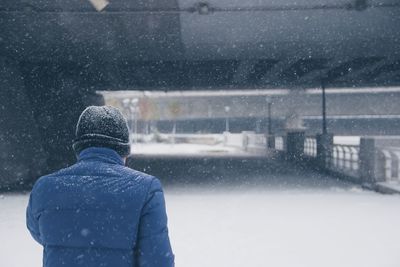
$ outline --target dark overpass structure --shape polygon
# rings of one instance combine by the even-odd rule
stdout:
[[[294,90],[318,87],[323,83],[333,87],[400,86],[400,3],[396,0],[255,0],[235,1],[155,0],[151,1],[133,0],[62,0],[2,0],[0,5],[0,176],[2,183],[8,186],[32,181],[38,176],[71,163],[74,159],[71,147],[74,125],[80,112],[88,105],[103,103],[103,98],[95,93],[99,90],[167,90],[284,88]]]

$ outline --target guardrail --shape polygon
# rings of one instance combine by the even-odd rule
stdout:
[[[360,164],[359,159],[359,155],[360,147],[353,145],[337,145],[337,144],[333,146],[331,157],[327,158],[328,161],[327,168],[333,171],[345,174],[354,177],[359,177],[360,175],[359,168]]]
[[[226,146],[231,146],[256,155],[266,155],[267,149],[277,151],[287,159],[291,151],[287,146],[290,144],[298,147],[300,144],[300,150],[296,150],[297,156],[291,158],[301,162],[302,157],[305,163],[320,170],[325,170],[350,177],[359,182],[366,183],[394,182],[400,185],[400,137],[373,137],[361,138],[364,142],[360,142],[360,145],[333,144],[333,139],[323,139],[312,136],[303,137],[298,139],[297,143],[288,142],[288,136],[269,136],[268,138],[263,134],[259,134],[249,131],[245,131],[241,133],[232,133],[226,132],[222,135],[209,134],[205,135],[187,134],[175,135],[186,142],[192,143],[213,144],[223,143]],[[328,147],[322,154],[318,149],[324,149],[322,140],[328,140]],[[161,135],[164,139],[169,135]],[[269,148],[267,148],[267,139]]]
[[[325,166],[328,170],[348,175],[354,177],[359,177],[359,146],[351,145],[341,145],[337,144],[333,145],[331,153],[327,155],[326,160]],[[317,157],[317,139],[314,137],[306,137],[304,141],[304,157],[315,158]]]
[[[278,151],[283,151],[285,150],[284,137],[282,136],[275,136],[275,140],[274,145],[275,145],[274,149]]]
[[[394,181],[399,182],[400,180],[400,148],[396,148],[392,147],[391,148],[383,147],[378,147],[377,151],[377,155],[381,163],[381,164],[378,165],[378,173],[382,174],[384,180],[389,182]]]
[[[300,161],[302,157],[305,163],[313,167],[323,168],[327,171],[349,177],[355,181],[364,183],[391,182],[395,182],[400,183],[400,147],[393,145],[379,146],[374,143],[372,147],[367,147],[368,145],[357,145],[332,144],[333,138],[325,153],[319,153],[318,140],[315,136],[303,137],[303,147],[300,151],[301,156],[293,158]],[[230,136],[236,145],[242,145],[242,149],[246,151],[260,153],[266,150],[267,146],[267,140],[265,135],[252,132],[243,132],[234,136]],[[273,136],[272,147],[267,148],[277,151],[286,156],[290,153],[287,147],[288,143],[287,136]],[[365,149],[361,157],[361,146]],[[378,140],[372,137],[366,139]],[[398,138],[399,143],[400,145],[400,138]],[[389,140],[393,142],[393,138]]]
[[[304,155],[307,156],[312,157],[316,157],[317,155],[317,141],[315,137],[306,137],[304,143]]]
[[[387,140],[387,137],[371,137],[366,139],[378,140],[369,148],[364,147],[363,156],[360,155],[361,145],[330,144],[325,153],[318,154],[318,141],[316,137],[312,136],[304,137],[304,146],[300,157],[295,157],[296,160],[303,158],[305,163],[312,167],[317,166],[321,171],[321,167],[326,170],[333,173],[344,175],[353,179],[353,180],[365,183],[388,182],[400,182],[400,145],[393,143],[395,139],[400,142],[400,138],[393,138],[389,139],[391,143],[389,145],[381,146],[377,145],[383,140]],[[285,155],[289,152],[286,147],[287,137],[283,136],[275,136],[273,145],[269,148]]]

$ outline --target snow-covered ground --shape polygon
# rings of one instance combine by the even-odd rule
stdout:
[[[176,266],[181,267],[264,267],[269,266],[280,267],[396,267],[400,266],[400,196],[383,195],[363,190],[353,185],[305,173],[288,172],[284,175],[271,177],[256,177],[252,180],[236,183],[171,186],[165,187],[171,239],[176,257]],[[9,267],[41,267],[41,249],[30,237],[25,227],[25,209],[28,199],[28,194],[2,194],[0,198],[0,266]]]
[[[176,267],[263,267],[267,266],[282,267],[396,267],[400,266],[400,195],[385,195],[363,190],[357,186],[305,171],[300,171],[284,166],[277,170],[278,165],[266,169],[265,173],[244,178],[236,177],[223,181],[211,179],[205,183],[167,184],[165,188],[171,240],[176,257]],[[24,266],[37,267],[41,266],[41,247],[34,242],[25,228],[25,209],[28,199],[28,194],[0,194],[0,266],[9,267],[17,267]],[[170,144],[133,145],[133,154],[167,154],[240,153],[240,149],[220,145]],[[347,138],[338,141],[353,143],[358,140]]]
[[[213,145],[209,144],[197,144],[179,143],[175,144],[165,143],[150,143],[140,143],[132,144],[131,148],[132,154],[140,154],[163,155],[224,155],[228,154],[233,155],[238,155],[253,154],[251,153],[247,153],[240,147],[241,143],[234,146],[226,146],[222,144],[217,144]],[[334,136],[334,144],[349,145],[359,145],[360,140],[360,136]]]
[[[177,144],[155,143],[138,143],[132,145],[131,150],[132,154],[141,154],[164,155],[190,155],[213,154],[232,154],[243,153],[242,149],[220,145],[191,144]]]

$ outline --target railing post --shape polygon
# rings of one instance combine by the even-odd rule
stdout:
[[[363,183],[374,183],[379,182],[384,180],[384,176],[380,174],[379,161],[378,155],[375,144],[375,138],[361,138],[360,141],[359,159],[360,161],[360,173],[361,179]]]
[[[316,138],[317,146],[317,160],[318,168],[322,169],[326,169],[330,167],[333,150],[333,134],[323,133],[321,134],[317,134]]]
[[[301,129],[297,129],[295,130],[291,130],[287,131],[286,136],[286,154],[288,159],[291,160],[301,161],[302,158],[304,154],[304,152],[305,130]]]
[[[267,148],[270,149],[275,149],[275,136],[273,135],[268,135],[267,138]]]

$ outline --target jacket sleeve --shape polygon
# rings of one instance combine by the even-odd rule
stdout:
[[[137,245],[135,250],[136,256],[137,266],[142,267],[174,267],[174,255],[172,251],[168,234],[167,219],[164,196],[161,185],[158,179],[154,179],[151,184],[144,207],[143,207],[139,224]]]
[[[39,216],[34,214],[33,209],[33,198],[32,193],[30,194],[28,206],[26,212],[26,221],[27,227],[30,232],[32,236],[38,243],[42,244],[42,242],[39,229],[39,225],[38,220],[39,220]]]

